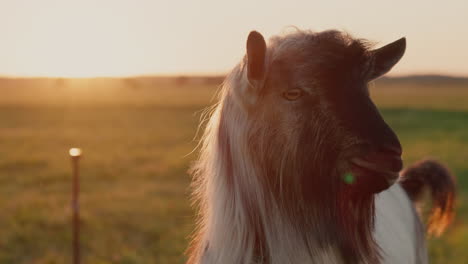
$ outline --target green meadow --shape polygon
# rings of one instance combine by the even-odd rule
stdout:
[[[219,79],[161,78],[136,78],[132,79],[0,79],[0,263],[29,264],[52,264],[71,263],[71,165],[67,150],[72,147],[81,147],[84,155],[80,160],[81,170],[81,239],[83,263],[98,264],[119,263],[124,264],[170,264],[185,263],[184,253],[194,226],[194,211],[190,204],[189,193],[190,178],[187,171],[196,156],[192,151],[197,143],[196,135],[202,111],[213,102]],[[404,159],[406,165],[425,157],[436,158],[449,166],[458,179],[457,219],[442,237],[429,239],[431,263],[468,264],[468,108],[468,81],[409,79],[400,80],[386,79],[376,82],[371,89],[371,94],[386,120],[399,136],[404,149]]]

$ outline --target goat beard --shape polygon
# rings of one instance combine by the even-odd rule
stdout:
[[[303,230],[304,241],[308,241],[308,237],[313,236],[314,243],[321,248],[335,248],[339,250],[345,263],[371,263],[376,264],[380,262],[379,249],[373,237],[375,212],[374,195],[367,192],[361,192],[354,186],[346,184],[342,177],[345,171],[338,166],[340,159],[339,151],[332,149],[310,153],[310,150],[318,150],[309,142],[303,142],[300,148],[296,148],[296,153],[283,152],[287,158],[277,161],[276,151],[267,151],[265,157],[256,164],[269,164],[263,168],[265,173],[270,176],[264,178],[267,189],[272,190],[283,216],[299,230]],[[284,166],[276,166],[281,163]]]
[[[338,157],[332,162],[321,162],[302,169],[306,174],[299,177],[299,183],[301,187],[302,212],[296,212],[299,220],[302,218],[302,224],[314,232],[319,244],[325,248],[329,246],[335,247],[339,249],[342,255],[343,259],[346,263],[379,263],[380,258],[378,246],[373,237],[375,212],[374,195],[364,192],[359,192],[354,186],[346,184],[342,179],[343,172],[338,170],[336,165]],[[315,171],[315,175],[311,174]]]

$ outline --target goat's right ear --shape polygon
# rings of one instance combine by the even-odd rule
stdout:
[[[263,37],[259,32],[255,31],[251,31],[248,37],[247,42],[247,76],[250,82],[263,80],[266,70],[265,69],[266,43]]]
[[[374,67],[369,77],[370,80],[376,79],[391,70],[394,65],[402,58],[405,52],[406,46],[406,40],[404,37],[387,45],[378,49],[371,51],[372,56],[374,59]]]

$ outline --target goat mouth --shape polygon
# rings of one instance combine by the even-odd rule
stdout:
[[[350,159],[351,170],[356,177],[359,184],[372,193],[378,193],[388,188],[395,183],[399,176],[399,171],[403,168],[403,163],[400,156],[392,156],[377,154],[364,158],[362,157],[355,157]]]

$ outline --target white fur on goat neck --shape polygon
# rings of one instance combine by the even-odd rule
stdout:
[[[413,204],[399,184],[396,184],[387,190],[381,193],[376,195],[376,210],[375,237],[377,242],[382,250],[382,264],[408,263],[409,264],[414,263],[421,264],[428,263],[425,242],[424,232],[417,213],[414,209]],[[413,225],[407,223],[414,223]]]

